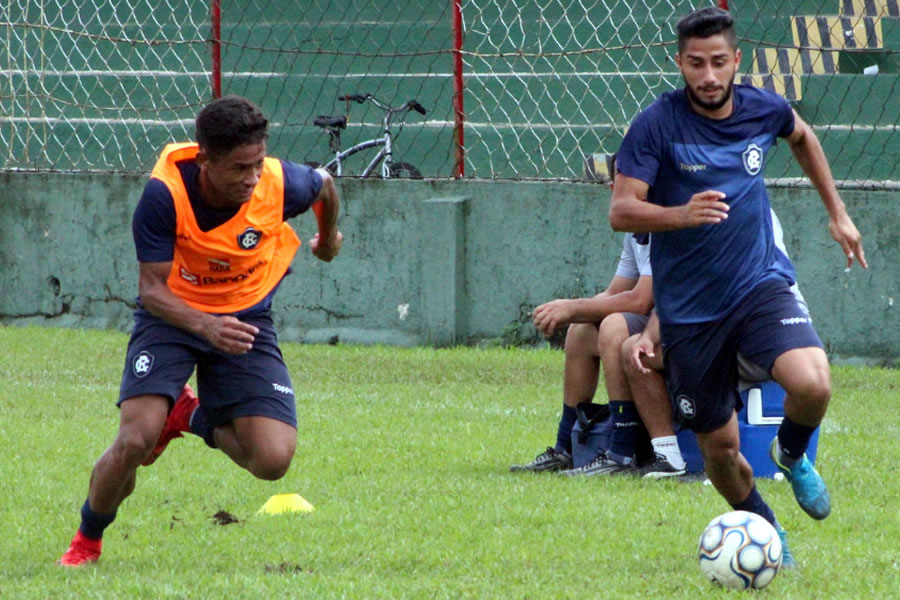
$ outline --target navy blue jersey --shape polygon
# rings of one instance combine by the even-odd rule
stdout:
[[[728,218],[721,223],[652,234],[651,263],[654,276],[653,292],[660,319],[666,323],[697,323],[715,320],[733,307],[760,282],[779,277],[793,283],[794,271],[790,261],[774,247],[769,202],[763,179],[766,155],[778,137],[786,137],[794,131],[793,110],[782,97],[762,89],[736,84],[733,88],[734,110],[728,118],[717,121],[700,115],[691,108],[684,89],[666,93],[638,116],[632,124],[617,154],[617,169],[624,175],[644,181],[649,185],[648,201],[661,206],[685,205],[697,192],[712,190],[723,192],[730,207]]]

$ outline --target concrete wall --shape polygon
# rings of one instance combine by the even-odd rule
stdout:
[[[276,317],[284,341],[410,344],[533,343],[539,340],[528,316],[535,305],[550,299],[590,295],[604,288],[613,273],[621,246],[621,234],[612,233],[607,220],[609,190],[594,184],[426,181],[369,181],[346,179],[338,182],[344,205],[340,225],[346,239],[342,254],[330,265],[315,261],[304,244],[276,298]],[[0,174],[0,323],[52,325],[128,329],[136,290],[137,270],[130,230],[131,213],[144,184],[144,176],[7,172]],[[864,236],[870,269],[845,272],[841,251],[828,235],[826,215],[816,194],[808,189],[772,189],[769,195],[784,225],[786,240],[819,332],[835,358],[863,357],[895,364],[900,354],[899,272],[898,192],[848,190],[841,194]],[[296,219],[295,228],[305,241],[316,231],[312,214]]]

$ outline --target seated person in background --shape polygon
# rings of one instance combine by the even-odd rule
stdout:
[[[623,408],[619,400],[627,391],[621,359],[621,344],[627,338],[642,331],[653,306],[648,237],[629,234],[625,238],[617,270],[606,290],[593,297],[576,299],[557,299],[538,306],[533,312],[533,321],[537,329],[548,338],[557,329],[568,325],[565,343],[565,358],[562,413],[558,427],[556,443],[529,463],[512,466],[510,470],[535,472],[568,470],[572,468],[571,431],[577,419],[576,407],[579,403],[591,401],[597,388],[601,361],[605,384],[610,402],[610,410],[624,421],[630,421],[635,428],[639,423],[632,402]],[[614,154],[610,160],[610,174],[615,176]]]

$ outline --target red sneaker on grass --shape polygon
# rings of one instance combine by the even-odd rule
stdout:
[[[153,464],[163,452],[171,440],[182,436],[182,432],[190,432],[189,422],[194,410],[199,405],[199,400],[189,385],[186,383],[181,394],[173,405],[156,445],[150,455],[141,465],[147,466]]]
[[[79,529],[73,538],[71,543],[68,549],[57,562],[58,565],[69,567],[78,567],[86,564],[95,562],[99,559],[102,548],[102,539],[94,539],[84,536]]]

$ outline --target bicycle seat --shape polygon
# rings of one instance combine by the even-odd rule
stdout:
[[[346,128],[347,122],[347,116],[333,116],[321,115],[315,117],[313,122],[315,126],[326,128],[330,127],[335,128],[342,129]]]

